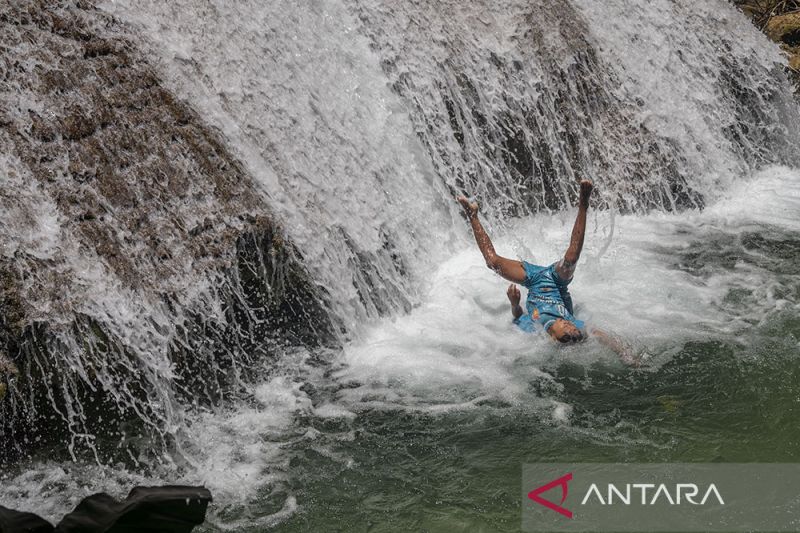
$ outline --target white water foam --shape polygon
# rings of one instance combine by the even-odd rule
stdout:
[[[120,464],[102,465],[82,462],[62,464],[41,461],[21,472],[0,474],[0,504],[14,509],[33,512],[55,523],[67,512],[73,509],[82,498],[101,490],[121,499],[136,485],[188,484],[206,486],[216,500],[209,520],[221,528],[226,522],[217,517],[233,508],[238,509],[256,495],[285,490],[291,456],[284,451],[285,447],[302,442],[312,445],[317,436],[312,428],[296,427],[295,416],[313,414],[312,402],[300,388],[304,382],[296,375],[283,374],[251,389],[252,401],[213,412],[200,412],[186,418],[186,424],[178,433],[178,449],[171,455],[159,457],[155,459],[145,457],[146,445],[138,469]],[[249,516],[247,526],[271,526],[284,514],[293,512],[296,506],[293,497],[289,494],[279,515]]]
[[[773,225],[785,231],[800,232],[800,171],[783,167],[765,169],[707,209],[674,214],[655,212],[646,216],[616,215],[608,211],[591,213],[584,251],[571,289],[578,316],[592,326],[618,334],[640,354],[658,356],[646,364],[659,365],[687,340],[730,337],[749,325],[746,318],[767,316],[774,310],[800,304],[789,300],[777,301],[769,289],[779,282],[770,270],[741,262],[732,269],[710,267],[702,276],[681,267],[680,253],[711,238],[737,236]],[[581,347],[563,348],[540,336],[529,336],[514,328],[505,292],[508,283],[487,269],[475,246],[445,261],[431,277],[431,288],[424,304],[405,316],[387,319],[345,350],[346,367],[339,372],[338,379],[362,384],[341,393],[341,399],[357,408],[377,405],[419,409],[465,408],[489,397],[514,404],[527,400],[528,383],[561,359],[587,364],[599,361],[614,362],[614,354],[592,341]],[[498,253],[540,264],[550,264],[560,258],[568,242],[575,211],[517,220],[505,234],[494,236]],[[730,290],[743,287],[753,290],[752,305],[742,315],[732,314],[723,304]]]
[[[752,180],[739,182],[724,192],[720,201],[706,209],[707,216],[712,217],[721,225],[730,228],[744,228],[762,225],[772,226],[792,232],[800,232],[800,172],[796,169],[784,167],[774,167],[761,172]]]

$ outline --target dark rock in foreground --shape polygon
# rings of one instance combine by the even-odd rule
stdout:
[[[13,510],[0,506],[0,533],[49,533],[53,532],[54,528],[51,524],[39,516],[32,513],[22,512]]]
[[[81,501],[74,511],[66,515],[55,528],[50,523],[34,514],[15,511],[0,506],[0,533],[136,533],[143,532],[176,533],[187,533],[204,521],[207,508],[212,499],[210,492],[203,487],[166,486],[162,487],[135,487],[124,501],[119,502],[107,494],[101,493],[90,496]]]

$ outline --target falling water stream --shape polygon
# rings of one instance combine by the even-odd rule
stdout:
[[[189,405],[171,395],[169,379],[163,383],[170,448],[154,458],[144,453],[133,464],[64,459],[49,449],[0,474],[0,503],[55,518],[91,491],[123,495],[132,484],[203,483],[213,491],[216,501],[204,531],[518,531],[520,464],[537,461],[796,461],[800,453],[798,424],[800,332],[800,112],[780,69],[780,52],[726,1],[611,0],[459,1],[328,0],[317,2],[103,0],[98,7],[122,22],[125,34],[151,58],[164,85],[199,113],[253,177],[316,284],[324,289],[326,310],[340,326],[339,348],[292,347],[257,379],[241,382],[245,395],[217,406]],[[582,258],[572,288],[578,317],[623,336],[645,363],[636,371],[594,341],[566,349],[513,328],[503,281],[486,268],[452,197],[460,192],[475,196],[499,253],[543,265],[563,254],[572,222],[577,179],[591,177],[597,186]],[[144,306],[86,266],[87,277],[104,282],[81,296],[83,312],[121,317],[117,324],[159,367],[159,345],[139,317]],[[11,186],[39,207],[40,219],[17,245],[49,254],[57,247],[71,262],[85,261],[52,231],[59,217],[20,170]],[[6,173],[20,165],[11,156],[0,160]]]

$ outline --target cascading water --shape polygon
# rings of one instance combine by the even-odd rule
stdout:
[[[605,203],[634,209],[699,205],[711,186],[728,182],[764,163],[795,160],[794,133],[784,130],[798,118],[787,86],[774,87],[766,73],[774,69],[774,57],[733,7],[724,2],[711,2],[698,6],[689,2],[509,2],[479,4],[456,2],[418,3],[359,2],[358,13],[377,46],[392,84],[409,102],[437,169],[452,189],[466,189],[485,197],[487,201],[523,213],[565,205],[574,194],[576,177],[592,177],[603,189]]]
[[[437,230],[451,220],[444,218],[446,190],[433,176],[424,151],[415,138],[403,103],[389,88],[366,38],[360,34],[345,6],[336,2],[264,5],[258,2],[199,4],[187,1],[168,5],[158,2],[108,2],[104,7],[146,34],[151,53],[164,61],[163,74],[168,84],[197,108],[211,124],[225,133],[250,171],[262,185],[316,278],[329,292],[333,311],[351,331],[363,318],[405,310],[418,301],[416,296],[421,258],[438,245]]]
[[[242,168],[233,181],[253,178],[241,211],[277,219],[318,291],[302,292],[292,306],[324,309],[306,322],[330,322],[343,351],[298,345],[285,333],[289,347],[270,354],[260,373],[232,380],[242,392],[220,408],[190,405],[194,382],[175,377],[169,355],[176,341],[212,360],[221,349],[234,367],[241,357],[251,366],[267,358],[259,344],[268,327],[249,316],[229,336],[185,318],[209,316],[212,323],[238,322],[235,299],[248,300],[246,277],[194,262],[177,235],[163,241],[178,265],[165,280],[141,258],[133,237],[129,249],[144,287],[132,287],[85,249],[88,236],[66,224],[55,185],[43,192],[16,155],[3,157],[5,220],[16,221],[0,229],[7,258],[17,251],[62,265],[78,292],[63,296],[66,310],[88,318],[59,353],[58,369],[96,375],[79,339],[91,338],[95,321],[112,331],[131,361],[115,360],[96,378],[162,431],[173,450],[138,459],[139,468],[33,462],[4,480],[0,501],[57,513],[86,486],[121,491],[124,483],[174,478],[209,484],[220,496],[213,527],[240,528],[277,525],[308,531],[322,526],[322,514],[353,495],[319,488],[331,480],[357,484],[356,495],[381,490],[368,480],[382,478],[407,498],[409,509],[428,505],[400,487],[419,481],[419,464],[443,478],[440,493],[472,475],[460,458],[493,464],[466,434],[491,435],[495,426],[508,436],[525,428],[596,457],[599,441],[629,459],[641,449],[667,457],[671,441],[632,426],[624,414],[593,411],[582,404],[581,386],[616,379],[579,371],[560,380],[556,359],[578,367],[614,363],[598,346],[557,351],[543,340],[511,334],[502,283],[484,268],[452,198],[463,191],[477,197],[500,252],[539,262],[554,261],[565,245],[578,178],[591,177],[599,188],[586,251],[574,288],[580,314],[615,331],[624,331],[656,369],[684,356],[687,343],[705,340],[751,346],[752,331],[797,310],[798,299],[790,268],[770,245],[796,241],[799,228],[788,213],[797,209],[800,112],[780,71],[778,51],[726,1],[548,0],[495,2],[340,0],[309,2],[104,0],[98,7],[125,25],[109,31],[134,43],[152,63],[166,88],[195,112]],[[165,218],[178,209],[183,225],[203,231],[205,213],[236,213],[235,202],[198,205],[157,199],[152,209]],[[140,403],[114,368],[129,365],[160,394]],[[375,453],[386,463],[411,455],[416,465],[383,472]],[[21,113],[46,107],[6,91]],[[110,206],[108,227],[127,218],[119,207]],[[479,523],[454,511],[443,524]],[[670,381],[654,378],[660,397],[670,397]],[[367,513],[385,510],[383,502],[365,497]],[[526,457],[497,436],[508,457]],[[451,458],[447,471],[436,470],[436,456]],[[335,507],[337,523],[347,524],[347,509]],[[56,310],[43,306],[37,319],[50,320]],[[245,225],[225,219],[227,227],[247,232]],[[86,419],[90,410],[63,415]],[[166,223],[143,222],[166,232]],[[395,530],[418,523],[398,521]]]
[[[728,184],[763,164],[795,161],[796,132],[786,128],[799,118],[787,82],[775,84],[770,73],[777,68],[774,53],[733,7],[721,1],[701,12],[688,2],[644,9],[632,1],[609,6],[618,27],[612,39],[590,4],[509,2],[487,4],[375,2],[275,5],[204,3],[108,2],[103,6],[147,35],[153,54],[162,57],[166,81],[228,135],[252,172],[262,181],[317,279],[324,280],[341,317],[363,317],[363,308],[395,311],[417,301],[414,293],[425,258],[453,238],[452,194],[464,191],[486,200],[490,219],[503,212],[528,213],[568,205],[575,192],[576,176],[591,176],[599,183],[605,204],[630,208],[697,206],[715,185]],[[631,54],[650,45],[650,63]]]

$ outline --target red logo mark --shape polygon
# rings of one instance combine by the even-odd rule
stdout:
[[[528,497],[535,502],[556,512],[570,519],[573,517],[573,513],[567,509],[561,506],[564,502],[568,494],[568,483],[573,477],[572,472],[537,488],[528,493]],[[562,491],[561,501],[557,504],[543,498],[539,495],[552,489],[557,486],[560,486]]]

